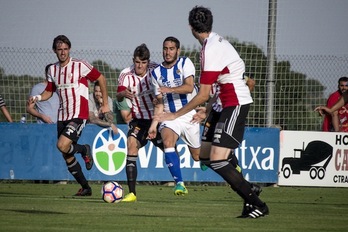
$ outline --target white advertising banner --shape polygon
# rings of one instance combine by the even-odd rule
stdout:
[[[322,132],[290,131],[280,131],[280,146],[279,169],[279,175],[278,184],[285,186],[310,186],[333,187],[348,187],[348,133]]]

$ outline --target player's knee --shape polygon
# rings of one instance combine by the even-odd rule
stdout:
[[[175,142],[167,140],[163,140],[164,149],[165,148],[171,148],[175,147]]]
[[[69,152],[70,146],[68,146],[62,142],[60,141],[58,141],[56,147],[57,145],[58,150],[63,153],[67,154]]]

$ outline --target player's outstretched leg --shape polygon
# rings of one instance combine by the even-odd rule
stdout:
[[[239,196],[241,196],[244,201],[249,203],[252,207],[252,209],[249,213],[248,217],[253,218],[258,218],[269,214],[269,210],[266,204],[262,201],[260,199],[252,190],[249,182],[246,181],[241,173],[236,170],[231,163],[227,160],[219,160],[215,161],[211,161],[211,168],[224,179]]]
[[[129,193],[125,195],[124,200],[123,198],[122,202],[133,202],[137,201],[136,192],[136,188],[137,170],[137,166],[136,164],[137,156],[132,156],[128,155],[127,157],[126,166],[126,170],[128,189],[129,187]]]
[[[71,162],[67,162],[67,166],[69,171],[73,176],[77,182],[81,185],[81,187],[75,195],[76,196],[91,196],[92,194],[92,190],[87,181],[83,173],[80,164],[76,159],[75,156]]]

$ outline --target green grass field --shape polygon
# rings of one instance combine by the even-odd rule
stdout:
[[[102,184],[92,183],[93,197],[72,197],[79,187],[77,184],[44,184],[0,182],[0,231],[139,231],[278,231],[294,231],[298,232],[307,231],[348,231],[348,189],[344,188],[277,187],[263,187],[261,198],[266,201],[270,209],[270,216],[258,219],[240,219],[235,217],[241,214],[242,206],[242,200],[227,186],[204,186],[188,185],[189,192],[187,196],[174,196],[171,187],[156,185],[138,185],[137,189],[138,201],[134,203],[119,203],[111,204],[102,202],[100,192]]]

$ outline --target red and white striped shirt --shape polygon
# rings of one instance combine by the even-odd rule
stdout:
[[[153,101],[155,97],[154,92],[153,86],[151,80],[150,72],[159,65],[152,63],[149,64],[149,69],[146,74],[142,77],[136,75],[135,71],[133,66],[124,69],[120,74],[118,81],[118,92],[121,92],[127,89],[131,91],[135,96],[131,102],[131,110],[133,118],[142,119],[153,119],[154,110]]]
[[[57,91],[60,101],[60,106],[58,114],[58,121],[65,121],[73,119],[73,118],[88,119],[89,112],[88,105],[88,97],[89,93],[88,88],[88,80],[93,82],[97,80],[101,74],[101,73],[86,61],[73,58],[70,58],[69,62],[66,66],[62,67],[60,66],[59,62],[58,62],[51,66],[48,72],[48,84],[45,90],[52,92]]]
[[[243,105],[249,104],[253,102],[249,89],[244,79],[245,65],[237,52],[229,42],[214,32],[211,32],[208,38],[205,39],[203,44],[200,56],[201,66],[201,70],[200,83],[203,84],[211,85],[216,82],[220,89],[219,97],[222,103],[222,107],[225,108],[230,106]]]

